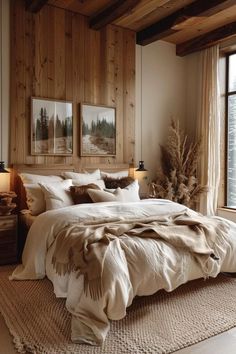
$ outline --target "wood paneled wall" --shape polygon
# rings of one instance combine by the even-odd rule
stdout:
[[[26,12],[23,0],[12,0],[11,15],[11,77],[10,110],[11,114],[10,131],[10,163],[43,164],[77,164],[82,165],[104,163],[117,163],[130,162],[134,158],[135,112],[134,106],[135,100],[135,33],[115,26],[109,26],[100,31],[96,31],[89,29],[87,18],[78,14],[51,6],[46,6],[37,14]],[[30,100],[31,96],[51,98],[73,101],[74,129],[73,157],[57,156],[30,156],[30,129],[31,123]],[[117,152],[116,157],[79,157],[79,102],[84,102],[116,106],[117,120]]]

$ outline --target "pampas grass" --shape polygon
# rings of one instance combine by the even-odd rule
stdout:
[[[207,192],[207,187],[199,185],[196,176],[197,163],[200,156],[200,150],[201,142],[199,141],[189,143],[186,135],[181,132],[178,121],[171,120],[168,138],[165,146],[161,145],[160,147],[161,151],[161,169],[158,171],[156,180],[151,183],[150,187],[152,196],[159,198],[168,199],[185,205],[192,208],[198,200],[201,193]]]

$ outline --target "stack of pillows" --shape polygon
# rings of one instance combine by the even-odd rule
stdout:
[[[135,202],[140,200],[139,195],[139,188],[138,181],[128,176],[128,171],[123,171],[112,173],[103,172],[98,169],[91,173],[62,172],[61,176],[46,176],[23,173],[20,174],[21,179],[25,188],[28,208],[32,215],[38,215],[45,211],[56,209],[77,204],[97,202],[109,202],[113,201],[126,202]]]

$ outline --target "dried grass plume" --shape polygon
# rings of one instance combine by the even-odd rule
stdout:
[[[151,183],[151,193],[154,197],[159,198],[168,199],[185,205],[192,208],[198,200],[201,193],[207,192],[208,188],[199,184],[198,183],[196,176],[197,163],[200,156],[200,150],[201,142],[199,141],[189,143],[186,135],[180,130],[179,123],[172,119],[170,125],[169,134],[165,146],[160,145],[161,153],[161,168],[158,172],[156,180]]]

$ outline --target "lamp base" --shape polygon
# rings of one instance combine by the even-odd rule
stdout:
[[[0,173],[8,173],[10,172],[5,169],[4,161],[0,161]]]

